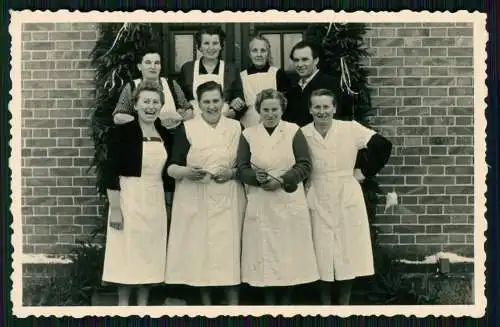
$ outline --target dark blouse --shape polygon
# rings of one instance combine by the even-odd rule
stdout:
[[[239,70],[230,62],[224,60],[224,78],[223,97],[225,101],[229,103],[234,99],[238,97],[244,100],[242,85]],[[178,80],[187,99],[190,101],[194,99],[193,92],[194,65],[194,61],[188,61],[181,68],[180,76]],[[199,70],[199,74],[207,74],[206,68],[200,61]],[[220,60],[213,73],[218,75],[219,71]]]
[[[280,68],[279,67],[276,73],[276,78],[277,90],[281,92],[286,96],[287,96],[291,86],[290,81],[286,73]],[[270,65],[268,64],[258,69],[255,65],[251,64],[247,69],[247,74],[250,75],[258,73],[264,73],[269,71]]]
[[[141,177],[142,163],[143,135],[136,116],[135,119],[128,123],[114,126],[109,133],[110,141],[108,149],[109,158],[107,188],[114,190],[120,190],[119,180],[119,176],[130,176]],[[154,124],[160,136],[167,154],[171,154],[173,137],[171,132],[162,126],[161,122],[158,118]],[[167,175],[166,171],[167,163],[162,172],[164,188],[166,192],[173,192],[175,187],[175,181]]]
[[[308,178],[312,170],[312,162],[307,141],[301,130],[299,129],[294,136],[292,146],[295,159],[295,163],[293,167],[281,176],[274,176],[277,177],[281,177],[285,184],[299,184]],[[251,150],[248,142],[242,133],[240,138],[237,159],[238,174],[241,181],[246,184],[256,186],[260,186],[257,180],[255,171],[251,165]],[[271,135],[274,130],[275,129],[266,129]]]

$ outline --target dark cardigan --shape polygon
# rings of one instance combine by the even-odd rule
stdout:
[[[230,62],[224,60],[224,78],[223,97],[226,102],[230,103],[234,99],[238,97],[244,99],[242,84],[239,70]],[[194,61],[188,61],[181,68],[181,72],[178,81],[186,96],[187,100],[193,100],[193,92],[197,91],[193,89],[194,67]],[[204,66],[200,63],[200,73],[206,73]],[[218,73],[219,67],[219,63],[215,69],[214,73]]]
[[[108,170],[109,178],[107,182],[107,189],[120,190],[119,176],[130,176],[139,177],[141,176],[143,149],[143,135],[137,119],[137,115],[135,115],[135,119],[128,123],[112,127],[110,134],[110,142],[108,150],[109,158],[109,165]],[[163,127],[159,119],[157,119],[154,124],[162,140],[164,146],[167,153],[171,153],[173,142],[172,132]],[[164,188],[166,192],[173,192],[175,187],[175,181],[166,173],[167,164],[165,164],[162,173]]]

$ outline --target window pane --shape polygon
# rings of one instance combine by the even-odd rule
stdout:
[[[175,65],[174,68],[175,72],[179,72],[183,64],[188,61],[193,60],[194,36],[192,35],[175,35],[174,38],[175,60],[174,61]]]
[[[281,51],[280,34],[263,34],[264,38],[265,36],[269,41],[271,45],[271,54],[273,61],[273,65],[279,68],[283,67],[282,66],[281,59]]]
[[[284,70],[287,71],[293,70],[293,68],[291,64],[291,60],[289,58],[291,50],[295,44],[301,41],[303,37],[301,33],[287,33],[283,35],[284,55],[285,60],[284,65]]]

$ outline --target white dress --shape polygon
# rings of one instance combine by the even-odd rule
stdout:
[[[241,227],[246,202],[243,185],[238,181],[232,180],[219,184],[211,180],[204,182],[197,182],[186,179],[177,180],[172,210],[172,218],[168,248],[165,282],[169,284],[185,284],[193,286],[226,286],[240,284]],[[217,126],[213,128],[200,117],[185,122],[186,135],[190,145],[187,160],[187,166],[198,166],[213,172],[222,167],[231,168],[235,166],[237,149],[242,129],[237,121],[222,116]]]
[[[259,187],[247,185],[247,197],[248,201],[243,228],[242,269],[242,281],[254,286],[287,286],[308,283],[319,279],[312,238],[311,222],[304,191],[304,187],[301,183],[294,193],[287,193],[281,189],[272,192],[266,191]],[[244,130],[243,133],[250,146],[252,163],[265,170],[277,177],[292,168],[295,162],[292,146],[294,137],[299,127],[295,124],[281,121],[270,136],[262,124],[255,125]]]
[[[165,270],[167,235],[167,223],[164,191],[162,177],[162,170],[165,164],[167,156],[163,143],[159,141],[150,142],[143,142],[143,151],[141,177],[130,177],[120,176],[120,204],[124,220],[122,230],[112,229],[108,224],[103,275],[103,281],[108,282],[131,285],[158,283],[163,281]]]
[[[374,274],[373,258],[369,226],[363,193],[360,185],[353,175],[356,158],[358,150],[366,147],[368,142],[375,132],[354,121],[347,121],[333,120],[333,124],[324,139],[316,129],[313,122],[301,128],[310,148],[313,166],[313,171],[306,189],[309,206],[311,210],[314,244],[321,280],[327,281],[346,280]]]

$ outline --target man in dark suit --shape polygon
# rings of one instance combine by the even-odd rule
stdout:
[[[317,45],[305,41],[301,41],[294,46],[291,51],[290,56],[297,74],[291,78],[291,88],[287,95],[288,104],[283,116],[283,120],[295,123],[302,127],[314,121],[309,111],[309,100],[312,92],[317,89],[331,89],[335,94],[339,86],[335,78],[323,72],[318,69],[319,57],[319,49]]]
[[[300,41],[291,49],[290,58],[296,71],[295,75],[291,80],[291,86],[287,96],[288,103],[282,119],[289,122],[295,123],[302,127],[314,121],[309,111],[309,100],[313,91],[322,88],[331,90],[339,101],[339,80],[332,76],[323,72],[318,69],[320,49],[316,44],[305,41]],[[370,166],[366,149],[363,149],[358,152],[354,173],[357,180],[361,182],[365,179],[365,175],[369,170]],[[336,109],[341,110],[341,108]]]

